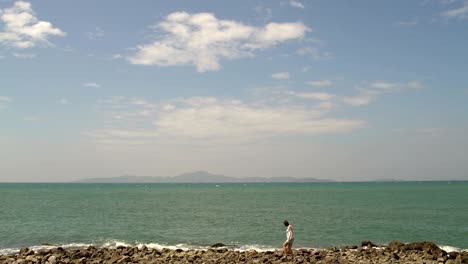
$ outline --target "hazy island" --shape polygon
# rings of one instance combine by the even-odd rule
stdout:
[[[256,177],[242,178],[230,177],[223,175],[214,174],[204,171],[198,171],[196,172],[186,173],[171,177],[136,176],[124,176],[104,178],[91,178],[75,181],[78,183],[260,183],[264,182],[279,183],[308,182],[333,182],[330,180],[319,179],[313,178],[305,178],[283,177],[272,177],[268,178]]]

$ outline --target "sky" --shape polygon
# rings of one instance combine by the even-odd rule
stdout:
[[[234,177],[309,177],[342,181],[362,181],[380,179],[430,180],[468,180],[468,0],[359,0],[355,1],[313,0],[166,1],[82,0],[15,1],[0,0],[0,182],[66,182],[86,178],[129,175],[148,176],[173,176],[183,173],[202,170]]]

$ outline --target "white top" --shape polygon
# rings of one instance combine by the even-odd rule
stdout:
[[[286,230],[286,236],[287,240],[290,240],[294,238],[293,235],[292,227],[293,226],[289,225]]]

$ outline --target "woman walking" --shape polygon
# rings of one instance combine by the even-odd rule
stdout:
[[[292,255],[292,248],[294,240],[294,237],[293,228],[286,219],[283,222],[286,227],[287,227],[286,232],[286,240],[283,244],[283,251],[286,257],[288,254],[288,253]]]

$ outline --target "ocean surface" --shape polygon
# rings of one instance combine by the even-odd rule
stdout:
[[[120,245],[140,246],[144,245],[155,248],[205,248],[217,242],[223,243],[234,249],[243,250],[249,249],[268,250],[280,248],[285,238],[285,228],[282,223],[287,218],[295,230],[295,248],[323,248],[360,244],[364,240],[370,240],[378,244],[386,244],[394,239],[405,242],[432,241],[448,250],[468,250],[468,182],[396,182],[374,183],[259,183],[237,184],[0,184],[0,254],[15,253],[20,247],[45,248],[51,245],[59,245],[65,247],[86,247],[90,245],[113,247]]]

